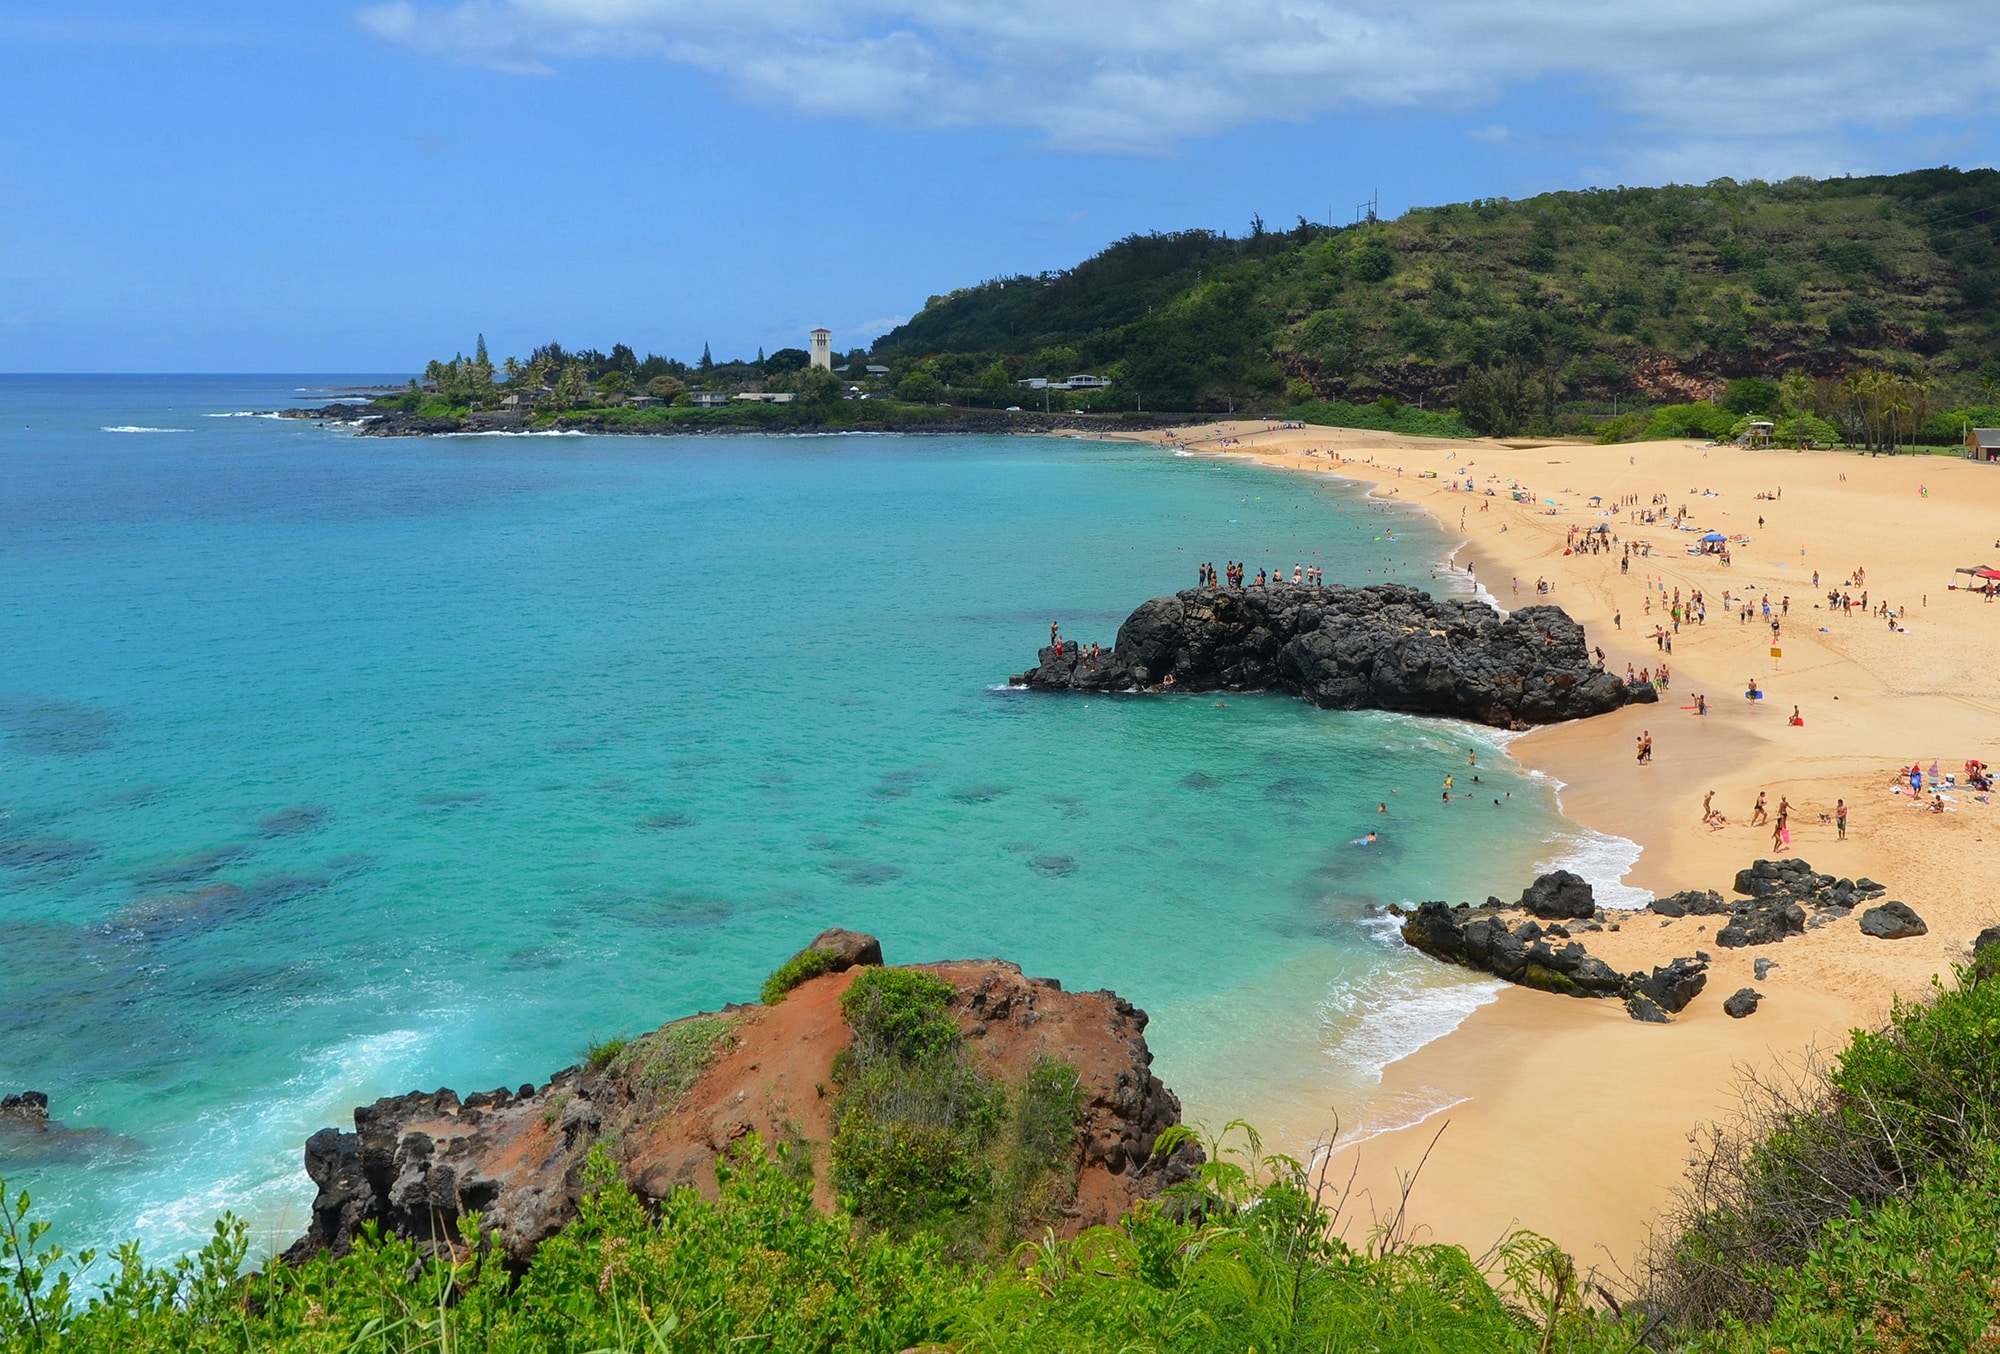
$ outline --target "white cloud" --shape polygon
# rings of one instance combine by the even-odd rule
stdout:
[[[568,58],[645,55],[715,73],[746,97],[816,115],[932,125],[997,125],[1027,128],[1058,149],[1163,152],[1187,140],[1266,120],[1299,120],[1340,109],[1427,109],[1469,114],[1530,81],[1587,92],[1628,124],[1626,159],[1668,169],[1678,160],[1719,161],[1742,173],[1840,169],[1854,133],[1898,133],[1928,119],[1965,128],[1988,114],[1970,91],[2000,86],[2000,19],[1993,0],[1467,0],[1100,0],[1091,6],[1048,0],[481,0],[439,7],[396,0],[357,12],[366,30],[420,52],[518,73],[544,73]]]

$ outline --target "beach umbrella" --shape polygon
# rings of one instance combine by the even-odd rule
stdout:
[[[1727,539],[1722,533],[1712,531],[1702,536],[1700,539],[1706,542],[1721,542]]]
[[[1985,579],[2000,579],[2000,571],[1989,567],[1984,567],[1973,570],[1974,576]]]

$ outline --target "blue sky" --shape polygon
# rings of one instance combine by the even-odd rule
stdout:
[[[473,0],[469,3],[69,3],[5,0],[0,28],[0,371],[403,371],[486,335],[497,356],[547,341],[719,357],[798,343],[811,325],[828,324],[841,347],[865,343],[938,292],[1000,274],[1065,267],[1130,231],[1352,217],[1355,203],[1379,190],[1382,209],[1562,187],[1985,165],[2000,157],[2000,21],[1990,0],[1909,0],[1894,7],[1770,0],[1607,6],[1600,0],[1103,0],[1081,5],[1042,0]]]

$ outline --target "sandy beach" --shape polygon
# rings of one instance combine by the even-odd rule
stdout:
[[[1334,1177],[1356,1176],[1355,1230],[1395,1208],[1398,1180],[1433,1148],[1408,1206],[1425,1235],[1482,1251],[1515,1226],[1541,1231],[1598,1266],[1629,1263],[1682,1175],[1692,1130],[1731,1111],[1743,1067],[1768,1066],[1844,1045],[1850,1029],[1880,1023],[1897,996],[1918,997],[1968,955],[1972,937],[2000,920],[2000,809],[1964,790],[1946,791],[1943,815],[1891,792],[1899,770],[1914,761],[1959,773],[1968,759],[1995,760],[2000,700],[1993,683],[2000,605],[1950,587],[1974,581],[1954,569],[2000,562],[2000,470],[1954,457],[1707,448],[1697,443],[1450,442],[1243,421],[1150,438],[1183,450],[1370,482],[1376,495],[1418,505],[1466,539],[1455,558],[1507,608],[1554,602],[1583,624],[1612,672],[1671,665],[1661,703],[1532,733],[1511,744],[1514,757],[1558,780],[1569,817],[1644,848],[1626,883],[1656,892],[1730,887],[1734,872],[1759,858],[1802,857],[1827,874],[1877,879],[1928,922],[1927,936],[1887,942],[1860,933],[1857,914],[1776,944],[1729,951],[1712,943],[1720,918],[1634,916],[1615,933],[1592,934],[1589,949],[1626,972],[1704,950],[1713,958],[1706,991],[1670,1026],[1635,1023],[1620,1005],[1510,988],[1448,1035],[1387,1069],[1378,1091],[1357,1104],[1253,1106],[1249,1117],[1291,1151],[1324,1134],[1334,1114],[1360,1145],[1335,1153]],[[1670,655],[1654,641],[1678,590],[1705,595],[1706,622],[1681,624]],[[1790,849],[1773,849],[1771,826],[1749,826],[1758,793],[1792,801]],[[1620,543],[1607,553],[1565,553],[1571,533],[1604,525]],[[1749,985],[1766,999],[1747,1020],[1728,1019],[1722,1000]],[[1690,550],[1710,530],[1729,536],[1730,563]],[[1451,1107],[1396,1129],[1395,1105],[1451,1103]],[[1869,610],[1830,611],[1827,591],[1867,594]],[[1839,798],[1849,806],[1848,840],[1838,841],[1830,817]],[[1726,827],[1704,825],[1702,800],[1711,790]],[[1511,899],[1527,880],[1495,880],[1490,891]],[[1651,546],[1620,573],[1625,541]],[[1637,764],[1636,740],[1652,736],[1653,763]],[[1775,660],[1763,599],[1781,623]],[[1247,566],[1290,570],[1295,561],[1271,556]],[[1756,612],[1746,624],[1730,606],[1748,596]],[[1777,964],[1762,981],[1752,975],[1758,957]]]

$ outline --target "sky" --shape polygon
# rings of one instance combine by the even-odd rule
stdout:
[[[1352,219],[1374,197],[1382,210],[1562,188],[1990,166],[2000,154],[2000,0],[1345,0],[393,0],[360,4],[326,0],[0,0],[0,371],[408,372],[486,337],[496,357],[546,342],[720,358],[803,344],[808,328],[827,325],[840,349],[865,345],[938,294],[992,277],[1062,269],[1132,232]]]

